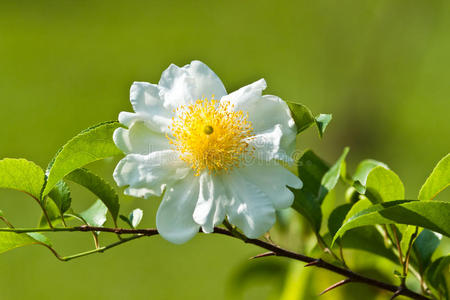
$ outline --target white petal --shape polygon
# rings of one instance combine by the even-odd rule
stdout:
[[[262,190],[252,183],[247,180],[244,176],[240,175],[238,170],[234,170],[232,174],[224,175],[224,181],[226,185],[228,193],[230,196],[230,201],[227,207],[227,215],[230,222],[242,230],[247,237],[252,238],[258,238],[270,229],[275,222],[276,217],[274,208],[271,200],[264,194]]]
[[[114,142],[118,148],[127,154],[131,153],[142,154],[148,154],[155,151],[167,150],[171,148],[169,141],[165,135],[161,133],[150,130],[141,120],[137,122],[133,123],[129,129],[119,128],[115,130],[113,137]]]
[[[289,186],[296,189],[302,188],[302,181],[294,174],[276,162],[270,163],[264,161],[260,161],[248,166],[240,168],[239,170],[246,179],[260,188],[271,200],[275,209],[279,210],[287,208],[291,206],[294,199],[294,194],[286,187]]]
[[[277,125],[280,127],[282,134],[279,144],[280,148],[290,156],[295,148],[296,128],[295,123],[291,116],[290,111],[286,103],[278,97],[270,95],[262,95],[262,91],[266,88],[266,82],[262,79],[233,92],[222,98],[221,101],[227,101],[234,105],[234,109],[248,113],[248,119],[252,124],[256,135],[272,130]]]
[[[214,94],[215,99],[219,99],[226,94],[225,87],[217,75],[206,65],[199,61],[192,61],[191,63],[181,68],[173,64],[168,67],[162,74],[159,84],[162,90],[162,95],[165,107],[174,109],[182,105],[188,104],[198,99],[206,97],[210,100]]]
[[[143,121],[142,122],[153,131],[164,133],[170,133],[169,127],[172,121],[173,110],[165,108],[163,99],[159,96],[160,88],[156,85],[144,82],[134,82],[130,89],[130,99],[135,113],[125,112],[121,112],[119,115],[119,122],[130,128],[135,122]]]
[[[147,198],[152,195],[160,196],[163,191],[165,186],[185,177],[191,170],[187,164],[179,158],[178,152],[171,150],[153,152],[147,155],[135,154],[130,154],[126,156],[117,165],[113,175],[116,182],[119,186],[129,186],[124,192],[125,194],[137,197]]]
[[[191,175],[182,180],[178,181],[176,184],[168,188],[160,205],[157,213],[156,220],[157,229],[162,237],[171,242],[177,244],[181,244],[186,242],[196,235],[195,234],[199,232],[200,225],[196,224],[193,218],[193,212],[197,203],[199,188],[198,181],[198,177]]]
[[[197,224],[201,225],[204,232],[209,233],[213,232],[215,226],[221,224],[225,216],[225,206],[227,202],[227,197],[224,185],[219,175],[213,175],[207,172],[203,172],[200,176],[199,181],[199,198],[193,214],[193,218]]]
[[[283,136],[283,132],[280,124],[276,124],[273,128],[260,133],[250,138],[246,139],[252,150],[254,150],[251,155],[253,157],[257,160],[268,161],[275,160],[279,160],[284,161],[288,163],[293,163],[293,160],[290,155],[281,145],[281,141]]]

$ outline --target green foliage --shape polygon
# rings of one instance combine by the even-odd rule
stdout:
[[[328,125],[331,121],[332,119],[332,115],[330,114],[319,114],[315,119],[316,124],[319,132],[320,137],[323,137],[323,135]]]
[[[61,215],[62,215],[70,208],[71,204],[71,194],[70,189],[66,183],[62,180],[60,180],[51,191],[50,190],[49,196],[53,201],[56,205]]]
[[[114,189],[110,184],[100,177],[86,169],[78,169],[73,171],[65,177],[66,179],[74,182],[83,186],[87,188],[99,198],[109,210],[113,218],[114,223],[116,223],[120,208],[118,195]]]
[[[63,179],[68,174],[75,170],[80,168],[92,162],[123,153],[114,144],[112,137],[114,130],[121,126],[117,121],[111,121],[94,126],[83,131],[68,142],[59,150],[47,168],[44,186],[42,190],[42,197],[46,196],[53,188],[59,180]]]
[[[400,242],[400,246],[402,251],[402,253],[407,253],[408,250],[414,241],[418,234],[416,234],[416,230],[418,230],[419,229],[415,226],[408,225],[403,231],[402,229],[402,237]]]
[[[441,294],[444,295],[445,299],[448,299],[449,293],[446,278],[449,278],[449,272],[448,267],[450,264],[450,254],[439,258],[432,263],[427,269],[425,273],[425,278],[428,284],[436,290]]]
[[[106,215],[108,211],[108,209],[105,205],[101,200],[97,200],[95,203],[86,210],[78,214],[77,216],[81,218],[88,225],[97,227],[101,227],[106,221]]]
[[[386,202],[396,200],[403,200],[405,193],[403,184],[399,177],[392,171],[382,166],[377,166],[371,170],[367,177],[366,188],[366,196],[374,203]]]
[[[318,193],[321,186],[321,180],[329,168],[312,150],[307,150],[297,163],[298,165],[298,173],[300,178],[303,182],[303,188],[300,190],[292,190],[295,196],[293,205],[292,207],[306,218],[317,232],[320,230],[322,219],[322,214],[320,204],[318,200]]]
[[[51,244],[47,238],[43,235],[39,233],[20,233],[22,234],[11,232],[0,232],[0,253],[1,253],[20,247],[37,244],[46,246],[51,248]]]
[[[440,160],[422,187],[419,193],[418,200],[431,200],[435,198],[440,192],[450,185],[450,154],[448,154]]]
[[[297,135],[310,127],[315,124],[317,127],[320,137],[323,137],[326,128],[331,121],[333,115],[329,114],[320,114],[315,118],[309,108],[301,104],[292,102],[287,102],[293,118],[297,127]]]
[[[366,185],[367,177],[374,167],[381,166],[387,169],[388,169],[387,165],[381,162],[371,159],[367,159],[362,161],[358,164],[358,165],[356,170],[353,176],[354,181],[358,181],[364,186]]]
[[[450,218],[447,217],[450,210],[450,202],[426,201],[412,201],[404,200],[377,204],[354,214],[347,220],[343,224],[334,237],[334,242],[337,237],[341,236],[347,231],[354,228],[365,226],[381,224],[403,224],[419,226],[441,233],[447,236],[450,236]]]
[[[433,232],[432,230],[424,229],[418,236],[415,241],[413,245],[414,253],[419,265],[421,273],[428,267],[431,262],[431,258],[433,254],[439,245],[441,241],[442,236]]]
[[[321,180],[321,184],[319,190],[318,200],[320,204],[321,204],[328,193],[330,191],[335,187],[342,173],[345,178],[345,172],[346,168],[345,159],[349,151],[349,147],[346,147],[341,155],[337,161],[323,176]]]
[[[5,188],[18,190],[29,194],[38,200],[44,180],[44,172],[39,166],[32,162],[24,159],[16,159],[6,158],[0,161],[0,188]]]

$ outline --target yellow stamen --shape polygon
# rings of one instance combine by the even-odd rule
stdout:
[[[234,111],[233,106],[228,102],[219,102],[213,99],[210,102],[207,98],[197,100],[194,104],[179,107],[176,112],[177,117],[173,119],[172,125],[170,128],[173,134],[173,138],[167,137],[172,145],[180,152],[180,158],[188,163],[195,170],[197,176],[202,171],[206,169],[210,172],[217,172],[228,171],[235,167],[239,166],[244,154],[251,151],[248,146],[247,140],[252,137],[252,126],[250,121],[248,121],[248,116],[241,111]]]

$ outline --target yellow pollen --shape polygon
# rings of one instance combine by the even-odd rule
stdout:
[[[252,153],[247,141],[253,137],[252,130],[252,124],[248,119],[248,115],[240,111],[234,111],[233,106],[228,102],[219,102],[213,99],[210,102],[207,98],[197,100],[194,104],[179,107],[176,111],[176,117],[174,117],[170,128],[174,138],[167,136],[170,142],[180,152],[180,158],[188,163],[195,171],[198,176],[205,168],[210,172],[227,172],[233,168],[239,166],[245,153]]]

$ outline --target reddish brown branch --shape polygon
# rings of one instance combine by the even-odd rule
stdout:
[[[307,263],[305,266],[313,266],[331,271],[346,277],[346,282],[340,282],[336,287],[345,283],[350,282],[358,282],[373,286],[394,293],[394,297],[401,295],[414,299],[429,300],[430,299],[403,286],[398,286],[379,281],[354,272],[348,269],[336,266],[321,259],[317,259],[290,251],[264,241],[256,239],[249,239],[241,235],[237,236],[232,232],[224,228],[215,227],[214,233],[229,236],[243,240],[245,243],[255,245],[271,252],[261,255],[265,256],[271,255],[289,258],[295,260]],[[91,231],[108,232],[118,234],[137,234],[141,236],[153,236],[159,234],[157,229],[135,229],[113,228],[96,227],[84,225],[79,227],[63,228],[43,229],[40,231],[72,231],[93,232]],[[30,232],[26,229],[10,229],[19,232]],[[333,286],[323,292],[336,288]]]

